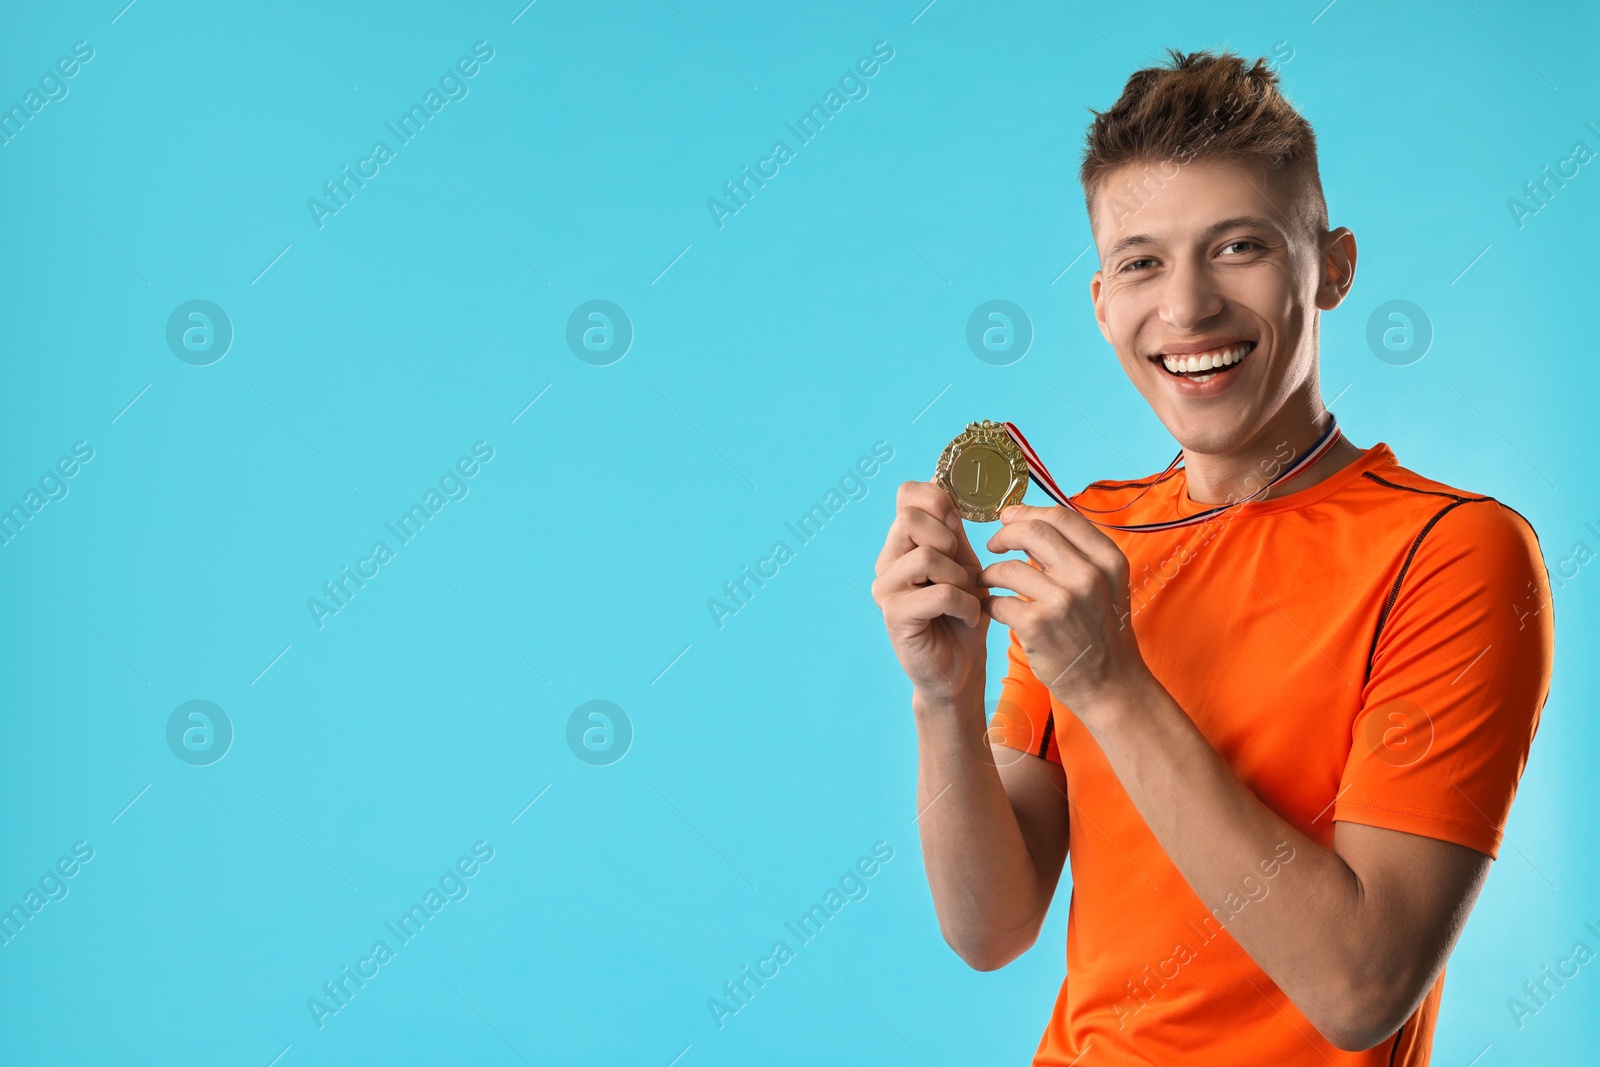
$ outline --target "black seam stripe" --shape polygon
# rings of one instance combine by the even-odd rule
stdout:
[[[1110,490],[1147,487],[1164,481],[1178,473],[1182,468],[1175,468],[1174,470],[1144,482],[1132,482],[1098,481],[1090,484],[1087,488],[1102,488]]]
[[[1387,480],[1367,470],[1363,475],[1374,481],[1391,488],[1420,494],[1442,496],[1461,502],[1474,501],[1484,501],[1494,499],[1487,496],[1468,497],[1460,494],[1415,488],[1398,484]]]
[[[1037,754],[1040,758],[1047,758],[1047,751],[1054,729],[1053,710],[1047,714],[1047,719],[1045,727],[1043,731],[1043,738]]]
[[[1490,496],[1466,496],[1455,493],[1423,489],[1399,484],[1388,480],[1370,471],[1364,471],[1363,476],[1377,483],[1396,490],[1424,495],[1443,497],[1453,501],[1433,516],[1417,535],[1410,548],[1382,608],[1373,636],[1366,668],[1366,676],[1370,678],[1372,666],[1381,632],[1398,596],[1405,576],[1417,551],[1429,531],[1450,511],[1464,503],[1479,502],[1499,503]]]
[[[1366,667],[1366,678],[1370,679],[1377,644],[1391,610],[1399,595],[1403,581],[1420,546],[1431,529],[1449,512],[1466,503],[1490,501],[1490,497],[1472,498],[1458,497],[1437,512],[1424,526],[1413,541],[1381,610],[1373,635]]]
[[[1406,1024],[1403,1023],[1400,1028],[1396,1033],[1389,1061],[1389,1067],[1394,1067],[1395,1060],[1404,1030]]]

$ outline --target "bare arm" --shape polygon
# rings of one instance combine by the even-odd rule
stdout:
[[[1153,679],[1118,709],[1090,716],[1090,730],[1157,840],[1207,908],[1220,908],[1250,874],[1285,841],[1294,849],[1293,862],[1281,865],[1267,897],[1240,910],[1228,923],[1228,931],[1328,1040],[1346,1051],[1368,1048],[1388,1038],[1413,1013],[1437,979],[1492,863],[1487,855],[1453,843],[1349,822],[1336,823],[1333,849],[1321,847],[1273,812],[1249,790],[1167,693]]]
[[[925,867],[945,941],[973,968],[989,971],[1004,966],[1034,944],[1051,902],[1067,854],[1069,813],[1063,769],[1055,763],[986,741],[982,705],[959,708],[917,707],[919,750],[918,808]]]
[[[896,517],[878,561],[873,595],[882,610],[897,656],[911,681],[919,750],[918,816],[927,873],[942,932],[953,949],[974,968],[997,969],[1027,949],[1037,937],[1062,869],[1067,849],[1068,805],[1060,766],[988,742],[983,703],[987,627],[986,594],[976,581],[981,567],[948,496],[931,482],[905,482],[899,489]]]

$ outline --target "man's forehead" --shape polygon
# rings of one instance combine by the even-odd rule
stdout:
[[[1142,237],[1157,241],[1199,239],[1229,225],[1245,222],[1271,227],[1287,234],[1292,230],[1290,194],[1282,177],[1263,165],[1226,162],[1198,162],[1182,165],[1169,161],[1130,164],[1105,172],[1092,197],[1091,229],[1101,249]]]

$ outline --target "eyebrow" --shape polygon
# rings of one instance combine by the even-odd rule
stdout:
[[[1239,216],[1219,221],[1207,228],[1202,235],[1202,239],[1209,240],[1229,230],[1244,228],[1262,228],[1281,233],[1281,228],[1266,218],[1259,216]],[[1148,234],[1133,234],[1120,240],[1110,247],[1103,258],[1103,262],[1108,262],[1131,248],[1151,246],[1160,243],[1156,237]]]

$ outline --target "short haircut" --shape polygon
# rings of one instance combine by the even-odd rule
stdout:
[[[1248,66],[1236,53],[1199,51],[1186,54],[1169,48],[1170,65],[1144,68],[1131,74],[1119,98],[1108,111],[1090,111],[1095,116],[1087,132],[1080,178],[1092,218],[1094,197],[1109,171],[1131,164],[1161,164],[1164,178],[1177,173],[1171,168],[1197,161],[1262,164],[1289,179],[1286,184],[1296,191],[1299,220],[1319,233],[1328,230],[1328,214],[1318,169],[1315,136],[1310,123],[1282,95],[1277,74],[1263,57]]]

